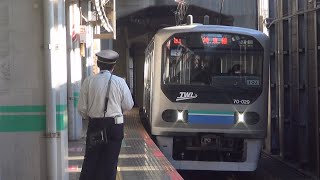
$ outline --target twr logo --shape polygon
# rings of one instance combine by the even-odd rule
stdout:
[[[176,101],[180,101],[185,100],[193,99],[197,98],[198,95],[192,92],[180,92],[180,96],[176,98]]]

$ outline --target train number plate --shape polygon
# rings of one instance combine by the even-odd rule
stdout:
[[[206,136],[202,136],[201,139],[201,145],[203,146],[214,145],[218,145],[220,140],[220,137],[215,135],[204,135]]]

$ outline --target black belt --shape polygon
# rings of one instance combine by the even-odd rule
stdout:
[[[123,124],[123,119],[122,122],[117,122],[116,117],[106,117],[102,118],[104,117],[98,118],[91,118],[90,116],[89,121],[91,119],[93,121],[98,120],[109,121],[113,121],[113,124]]]
[[[106,120],[110,121],[110,120],[114,121],[114,117],[98,117],[100,118],[94,117],[95,118],[89,117],[89,120]]]

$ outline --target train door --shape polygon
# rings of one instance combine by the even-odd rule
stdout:
[[[152,94],[151,96],[152,88],[152,70],[153,52],[154,52],[153,47],[153,42],[150,47],[149,45],[145,52],[145,56],[144,73],[144,92],[143,107],[146,117],[146,118],[150,119],[151,115],[151,108]]]

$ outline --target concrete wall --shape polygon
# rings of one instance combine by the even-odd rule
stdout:
[[[45,82],[44,59],[43,48],[49,45],[43,46],[43,13],[41,0],[1,0],[0,3],[0,142],[1,146],[0,151],[0,180],[18,180],[25,179],[42,180],[47,179],[46,158],[46,141],[45,137],[46,121],[45,90]],[[58,179],[67,179],[66,169],[67,169],[67,141],[66,86],[65,30],[63,13],[64,9],[58,8],[58,4],[56,4],[55,12],[57,27],[51,31],[58,37],[55,43],[56,47],[53,54],[52,76],[53,86],[55,91],[57,130],[61,133],[61,137],[57,139],[58,165]],[[64,2],[59,0],[60,4]]]

